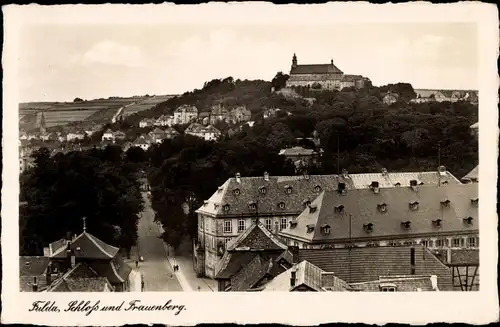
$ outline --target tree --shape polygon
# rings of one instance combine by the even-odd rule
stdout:
[[[289,78],[289,75],[285,74],[284,75],[282,71],[278,72],[272,80],[271,83],[275,90],[277,91],[285,87],[286,86],[286,82]]]
[[[73,102],[83,102],[84,100],[78,97],[74,99]]]

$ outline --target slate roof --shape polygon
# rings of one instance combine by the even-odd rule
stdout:
[[[107,278],[101,276],[90,266],[84,263],[79,263],[57,280],[48,288],[47,292],[103,292],[107,285],[109,290],[113,290],[113,286],[109,282]]]
[[[394,276],[411,275],[411,247],[402,246],[400,247],[366,247],[323,249],[299,249],[299,261],[307,261],[327,272],[332,272],[341,279],[349,283],[369,282],[370,281],[378,280],[380,276]],[[418,246],[414,247],[415,269],[414,275],[436,275],[438,286],[440,290],[449,290],[453,289],[452,284],[451,269],[443,263],[427,248]]]
[[[309,64],[307,65],[299,65],[292,67],[291,72],[290,70],[290,75],[303,74],[343,74],[343,72],[337,67],[333,64]]]
[[[131,271],[131,267],[124,262],[120,258],[116,258],[111,261],[96,260],[89,263],[90,266],[97,272],[99,276],[107,278],[111,284],[119,284],[125,282],[128,278]]]
[[[39,276],[44,274],[48,266],[49,262],[49,258],[42,256],[19,256],[19,266],[20,276]]]
[[[372,292],[377,292],[381,291],[381,287],[385,286],[395,286],[398,293],[399,292],[405,292],[428,291],[439,291],[434,287],[431,275],[423,276],[409,275],[404,276],[382,276],[377,280],[372,281],[368,282],[358,283],[351,283],[350,286],[357,291]]]
[[[460,184],[443,186],[418,186],[415,192],[411,187],[404,187],[380,189],[378,194],[369,189],[356,189],[347,191],[344,196],[339,191],[329,192],[324,192],[311,203],[312,208],[307,208],[296,218],[297,226],[289,226],[280,232],[280,235],[313,243],[336,242],[343,242],[351,238],[355,240],[364,240],[414,237],[416,235],[442,235],[448,232],[478,232],[478,205],[472,202],[478,197],[478,184]],[[412,210],[409,205],[417,200],[419,209]],[[409,229],[403,228],[401,223],[408,220],[411,224]],[[330,226],[330,234],[325,233],[321,227],[326,225]],[[471,226],[463,221],[466,217],[473,217]],[[440,227],[436,227],[433,221],[439,219],[443,220]],[[372,230],[368,232],[364,228],[366,224],[372,224]],[[443,206],[441,201],[450,200],[448,206]],[[378,208],[382,205],[386,206],[385,212]],[[338,206],[343,206],[342,212],[337,211]],[[315,226],[312,232],[308,226]]]
[[[368,188],[372,181],[379,181],[379,188],[393,188],[398,182],[402,186],[408,186],[411,180],[416,180],[424,185],[435,184],[446,181],[450,184],[462,184],[452,175],[446,171],[441,177],[438,172],[379,173],[361,174],[331,175],[278,176],[269,176],[267,180],[263,177],[240,177],[238,182],[236,177],[230,178],[199,208],[197,212],[213,216],[255,216],[256,210],[261,215],[298,215],[304,210],[306,201],[313,201],[323,190],[332,191],[337,189],[339,183],[345,183],[347,189],[360,188]],[[252,210],[249,206],[250,202],[255,202],[257,208]],[[291,193],[286,192],[287,185],[293,189]],[[278,207],[280,202],[285,203],[285,208]],[[262,186],[266,189],[265,194],[261,193]],[[228,210],[225,210],[224,204],[229,204]]]
[[[469,181],[474,180],[478,181],[479,170],[479,166],[478,165],[473,169],[466,175],[462,178],[462,181]]]
[[[324,271],[310,262],[304,260],[298,264],[282,273],[277,276],[265,285],[263,291],[292,291],[300,286],[304,285],[317,292],[326,291],[322,286],[321,275]],[[335,281],[333,285],[328,285],[330,291],[348,291],[350,288],[348,284],[337,277],[333,277]],[[296,270],[296,282],[293,288],[290,283],[292,270]]]
[[[113,259],[117,253],[119,249],[103,242],[94,236],[86,232],[83,232],[73,240],[70,243],[70,248],[75,254],[76,259]],[[63,239],[49,244],[50,258],[53,259],[60,259],[67,258],[67,247],[68,241]]]
[[[254,223],[235,239],[228,244],[226,251],[223,257],[218,263],[216,269],[216,278],[224,279],[230,278],[246,266],[259,255],[265,256],[265,261],[272,257],[273,260],[279,256],[287,247],[268,230],[261,222]]]
[[[177,112],[184,112],[182,111],[189,112],[198,113],[198,109],[194,106],[185,105],[181,105],[174,111]]]
[[[284,269],[279,270],[280,267],[275,264],[274,262],[278,255],[278,253],[270,254],[263,254],[257,253],[250,262],[249,262],[233,275],[231,277],[231,286],[230,291],[247,291],[253,288],[265,277],[272,278],[281,273]]]

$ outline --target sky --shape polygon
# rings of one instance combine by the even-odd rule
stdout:
[[[187,24],[69,24],[43,24],[23,26],[19,36],[18,77],[20,101],[71,101],[76,97],[87,99],[114,96],[128,96],[150,94],[178,94],[202,87],[205,81],[231,76],[235,79],[261,79],[270,81],[278,71],[289,73],[293,53],[297,54],[299,64],[317,64],[334,62],[344,73],[367,76],[376,85],[401,82],[411,83],[414,88],[465,89],[478,89],[478,57],[477,26],[473,23],[347,23],[304,25],[282,22],[274,24],[220,24],[191,22]]]

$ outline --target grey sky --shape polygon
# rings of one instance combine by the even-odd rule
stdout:
[[[206,80],[231,76],[242,79],[260,79],[271,80],[277,71],[289,72],[293,52],[297,54],[299,63],[329,63],[332,58],[336,65],[347,74],[359,74],[370,78],[375,85],[399,82],[409,82],[416,88],[477,89],[478,51],[476,23],[350,23],[305,25],[280,22],[272,25],[267,22],[263,24],[232,24],[216,25],[208,23],[183,25],[133,24],[129,25],[53,24],[26,25],[21,30],[19,42],[19,94],[22,101],[71,100],[75,97],[89,98],[151,94],[175,94],[201,87]]]

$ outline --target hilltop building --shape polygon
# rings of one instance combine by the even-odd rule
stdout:
[[[349,174],[346,170],[340,175],[269,176],[266,172],[263,177],[242,177],[239,173],[233,178],[229,178],[196,212],[198,216],[198,240],[194,247],[205,257],[205,274],[214,278],[216,263],[220,260],[221,255],[204,247],[203,239],[210,244],[217,244],[221,241],[226,243],[226,239],[235,239],[251,225],[257,215],[263,225],[275,235],[289,226],[290,222],[299,216],[324,191],[337,191],[341,184],[346,190],[367,189],[371,191],[370,186],[377,180],[381,189],[410,187],[410,183],[420,185],[444,185],[462,184],[444,167],[440,167],[438,172],[427,172],[409,173],[389,172],[384,169],[381,173],[361,174]],[[215,226],[210,228],[200,226]]]
[[[186,124],[191,122],[197,118],[198,114],[198,110],[195,106],[183,105],[177,108],[174,112],[174,116],[173,121],[174,124]]]
[[[418,94],[416,98],[410,101],[415,103],[434,102],[442,102],[446,101],[450,102],[465,101],[469,102],[473,104],[478,104],[478,92],[473,90],[443,90],[421,89],[414,89],[415,93]]]
[[[292,60],[292,64],[290,72],[290,76],[286,83],[287,87],[305,86],[314,88],[318,85],[322,88],[332,90],[332,89],[341,90],[346,87],[362,88],[371,83],[368,78],[358,75],[345,75],[334,63],[332,58],[330,64],[315,64],[299,65],[296,54],[294,54]]]

